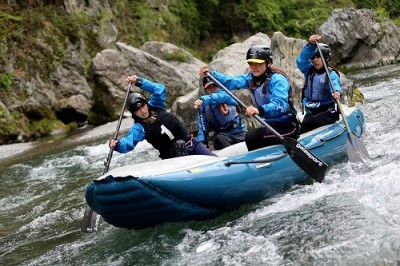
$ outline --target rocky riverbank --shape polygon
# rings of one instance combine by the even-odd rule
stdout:
[[[70,45],[64,56],[64,61],[49,72],[47,77],[21,75],[9,77],[14,87],[0,92],[0,145],[15,142],[26,142],[57,133],[64,133],[86,124],[100,125],[117,119],[119,114],[126,88],[125,77],[130,74],[135,74],[166,85],[168,92],[167,104],[192,132],[196,129],[195,118],[196,114],[192,107],[192,102],[200,93],[198,71],[199,67],[206,63],[198,59],[187,51],[172,44],[152,41],[146,43],[141,47],[133,47],[118,41],[113,33],[114,38],[107,39],[110,48],[105,49],[98,53],[88,62],[82,59],[82,51],[77,50],[78,46]],[[400,29],[391,21],[380,16],[373,10],[340,9],[333,12],[331,16],[318,30],[323,42],[332,46],[334,63],[343,72],[349,69],[357,69],[390,64],[398,62],[400,58]],[[261,43],[270,46],[273,52],[274,64],[286,70],[292,78],[295,97],[299,103],[300,91],[304,81],[301,73],[295,66],[295,58],[307,41],[285,36],[279,32],[275,32],[271,37],[263,33],[259,33],[244,40],[233,44],[219,51],[208,65],[213,69],[225,73],[234,75],[244,73],[249,70],[244,60],[247,49],[252,45]],[[346,92],[344,103],[348,103],[353,95],[354,84],[342,73],[341,77],[343,86]],[[18,73],[17,69],[13,69],[13,65],[9,65],[10,73]],[[245,92],[239,92],[239,96],[246,100]]]

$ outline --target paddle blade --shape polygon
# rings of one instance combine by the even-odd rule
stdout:
[[[81,224],[81,232],[90,233],[95,232],[97,231],[100,224],[101,216],[95,212],[88,206],[86,206],[85,212]]]
[[[365,164],[365,159],[371,160],[368,152],[363,142],[357,137],[352,133],[349,133],[348,136],[346,144],[347,151],[348,157],[350,162],[361,162]]]
[[[283,138],[282,142],[286,149],[289,155],[296,164],[311,177],[318,182],[322,182],[323,179],[327,170],[327,164],[314,155],[301,144],[297,141],[291,138]]]

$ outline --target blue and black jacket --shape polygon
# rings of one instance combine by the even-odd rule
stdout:
[[[164,84],[154,83],[141,77],[141,89],[148,92],[151,94],[148,104],[149,111],[154,119],[147,121],[137,118],[135,118],[135,123],[130,129],[126,136],[120,139],[117,146],[116,145],[115,150],[121,153],[126,153],[133,150],[138,143],[146,139],[156,149],[160,152],[160,158],[165,159],[170,157],[170,150],[174,142],[178,140],[182,140],[187,141],[189,134],[188,132],[178,118],[166,111],[166,90]]]

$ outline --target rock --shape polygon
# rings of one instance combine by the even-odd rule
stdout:
[[[103,124],[118,118],[128,86],[125,82],[126,75],[135,74],[153,81],[165,84],[167,89],[167,106],[193,131],[197,129],[196,120],[196,112],[193,108],[193,102],[199,95],[204,93],[198,71],[203,62],[185,50],[172,44],[152,41],[146,43],[139,49],[117,41],[118,33],[111,19],[92,27],[96,35],[96,42],[104,48],[93,59],[88,72],[87,63],[84,59],[89,57],[89,50],[83,38],[73,43],[66,39],[66,46],[56,48],[47,43],[46,31],[37,37],[37,44],[40,51],[53,56],[54,62],[47,75],[28,75],[22,70],[14,69],[14,60],[15,48],[12,43],[4,43],[5,53],[11,57],[4,69],[8,72],[4,74],[5,81],[11,80],[12,88],[0,92],[1,108],[3,114],[0,118],[3,124],[15,124],[14,117],[18,117],[21,126],[17,130],[6,128],[0,143],[29,140],[36,135],[28,130],[28,121],[46,119],[57,117],[65,123],[74,122],[81,124],[90,116],[94,125]],[[319,30],[323,42],[329,44],[333,51],[333,63],[341,69],[357,69],[391,64],[400,60],[400,30],[393,22],[378,15],[374,10],[362,9],[336,9]],[[242,41],[237,42],[217,52],[209,66],[212,69],[230,75],[239,75],[249,71],[245,58],[249,47],[256,44],[264,44],[272,49],[274,64],[287,72],[291,78],[297,108],[300,101],[300,92],[304,83],[303,74],[296,68],[295,59],[307,41],[288,37],[280,32],[276,32],[270,37],[263,33],[258,33]],[[67,0],[63,2],[68,13],[86,11],[90,16],[97,17],[106,14],[106,18],[110,17],[109,2]],[[341,73],[342,86],[347,94],[343,102],[348,102],[352,95],[353,82]],[[234,91],[247,105],[252,104],[247,90]],[[155,9],[163,10],[168,6],[168,1],[151,1]],[[140,91],[140,88],[133,87],[132,91]],[[11,116],[11,112],[16,112],[19,116]],[[62,51],[61,56],[56,53]]]
[[[399,39],[400,33],[400,29],[390,20],[378,15],[375,10],[365,9],[354,9],[346,8],[344,9],[338,9],[334,10],[329,18],[319,29],[319,33],[322,37],[323,42],[329,44],[332,49],[334,54],[333,59],[336,64],[349,69],[354,68],[358,69],[386,65],[400,61],[400,44]]]
[[[77,122],[80,124],[84,123],[87,119],[88,112],[92,106],[83,95],[73,95],[68,98],[62,99],[58,105],[60,110],[55,112],[59,118],[64,124],[68,124],[72,122]]]
[[[116,112],[110,109],[119,110],[123,103],[125,92],[126,83],[124,83],[127,76],[134,74],[152,81],[164,84],[168,90],[167,99],[167,105],[171,106],[175,99],[181,96],[185,96],[197,89],[198,71],[199,67],[205,63],[195,58],[189,53],[183,49],[171,44],[156,42],[148,42],[143,47],[146,51],[141,49],[129,46],[123,43],[117,43],[115,49],[107,49],[97,54],[92,63],[92,70],[96,78],[96,82],[99,86],[94,87],[94,93],[97,95],[108,95],[98,97],[94,107],[97,110],[105,110],[105,114],[113,114],[114,119]],[[182,62],[169,57],[167,57],[172,54],[178,57],[181,55],[187,59]],[[142,92],[138,87],[131,90]]]

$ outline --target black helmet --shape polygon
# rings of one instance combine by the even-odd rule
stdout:
[[[127,100],[127,108],[132,114],[140,108],[143,104],[147,104],[147,102],[145,98],[142,94],[135,92],[131,93],[130,93]]]
[[[264,45],[255,45],[250,48],[247,53],[246,59],[248,63],[263,63],[267,61],[271,62],[272,64],[272,54],[271,49]]]
[[[325,60],[329,61],[329,60],[331,57],[331,51],[330,47],[326,44],[322,43],[318,43],[320,49],[322,54],[325,59]],[[318,48],[316,47],[315,51],[314,56],[320,56],[320,54]]]
[[[216,85],[214,81],[210,78],[207,76],[206,75],[203,79],[203,88],[205,89],[211,84],[212,84]]]

